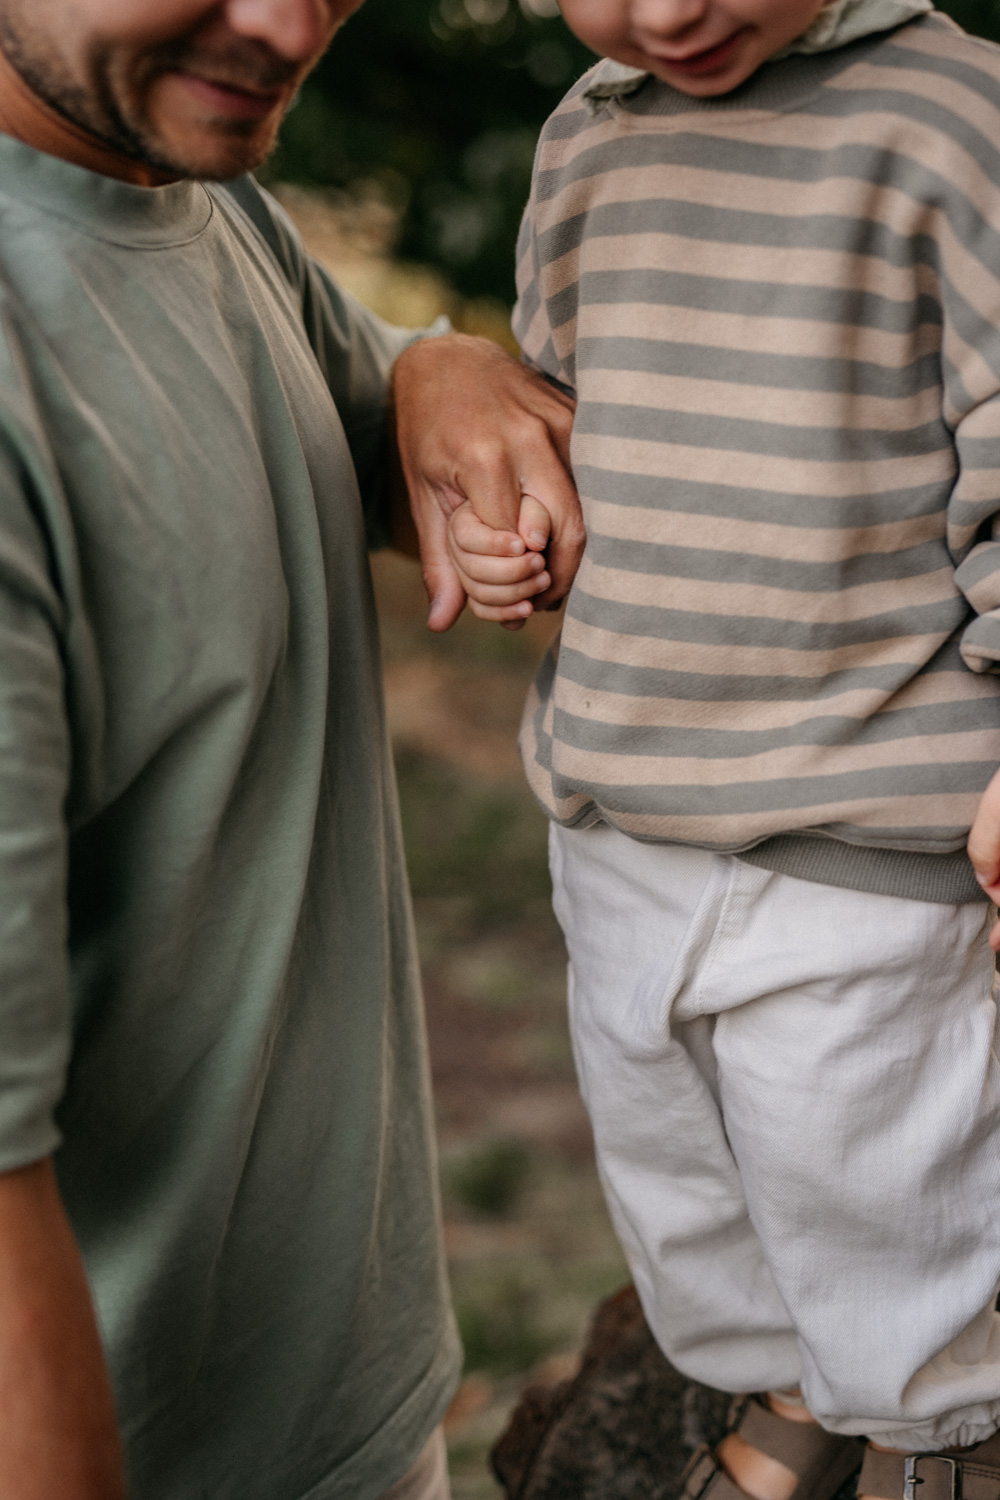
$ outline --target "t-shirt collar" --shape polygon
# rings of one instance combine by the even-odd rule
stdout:
[[[185,180],[158,187],[145,187],[129,184],[47,154],[6,135],[0,134],[0,198],[9,197],[69,222],[94,238],[131,248],[161,248],[186,243],[202,233],[213,216],[212,198],[201,183]]]

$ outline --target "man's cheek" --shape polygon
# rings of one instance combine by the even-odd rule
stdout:
[[[61,8],[67,20],[91,39],[99,38],[104,46],[124,45],[141,48],[172,40],[196,28],[218,10],[217,0],[63,0]]]

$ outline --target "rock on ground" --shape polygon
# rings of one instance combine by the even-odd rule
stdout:
[[[551,1387],[529,1386],[492,1452],[493,1468],[510,1500],[678,1500],[682,1467],[700,1442],[716,1442],[722,1434],[731,1397],[688,1381],[666,1360],[649,1331],[634,1288],[630,1285],[598,1306],[578,1376]]]

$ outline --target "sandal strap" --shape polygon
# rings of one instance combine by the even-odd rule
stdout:
[[[721,1465],[712,1448],[703,1442],[693,1453],[681,1474],[682,1494],[686,1500],[750,1500],[745,1492],[732,1481]]]
[[[861,1464],[864,1446],[860,1440],[829,1433],[812,1423],[797,1423],[774,1413],[756,1396],[737,1397],[730,1410],[728,1431],[737,1433],[752,1447],[783,1464],[798,1476],[799,1482],[793,1494],[793,1500],[828,1500]],[[726,1473],[712,1448],[704,1443],[693,1454],[681,1476],[684,1500],[748,1500],[747,1496]],[[921,1494],[911,1500],[928,1500]],[[999,1493],[989,1499],[1000,1500]]]
[[[778,1415],[758,1399],[751,1399],[746,1405],[733,1430],[752,1447],[781,1463],[798,1476],[837,1458],[844,1450],[845,1438],[827,1431],[814,1422],[803,1423]],[[858,1461],[862,1457],[859,1448]]]
[[[997,1500],[1000,1495],[1000,1443],[995,1436],[966,1451],[952,1454],[930,1453],[910,1454],[888,1453],[867,1447],[858,1482],[858,1492],[878,1497],[882,1500]]]

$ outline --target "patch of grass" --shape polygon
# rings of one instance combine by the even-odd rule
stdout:
[[[509,1214],[519,1199],[531,1172],[531,1156],[525,1144],[515,1138],[497,1138],[470,1151],[448,1168],[445,1175],[445,1189],[463,1208],[480,1215],[499,1218]]]
[[[524,1378],[535,1365],[552,1354],[579,1348],[583,1343],[597,1303],[623,1286],[631,1278],[620,1252],[610,1244],[580,1263],[536,1250],[452,1262],[451,1273],[454,1302],[466,1352],[466,1372],[487,1375],[494,1379]]]
[[[478,923],[490,925],[519,917],[529,903],[547,900],[550,889],[546,854],[547,822],[525,785],[487,785],[419,752],[404,751],[397,755],[397,773],[411,886],[415,896],[461,897],[472,901]]]
[[[539,1289],[513,1267],[478,1287],[476,1296],[468,1295],[456,1298],[456,1317],[465,1349],[467,1370],[482,1370],[499,1377],[525,1372],[553,1350],[559,1341],[542,1323]]]
[[[537,639],[540,630],[537,626],[535,632],[510,632],[497,628],[487,629],[467,611],[460,619],[450,636],[444,638],[452,654],[486,668],[513,670],[526,676],[525,686],[533,675],[540,655]],[[552,620],[552,616],[538,616],[539,620],[547,623]]]

